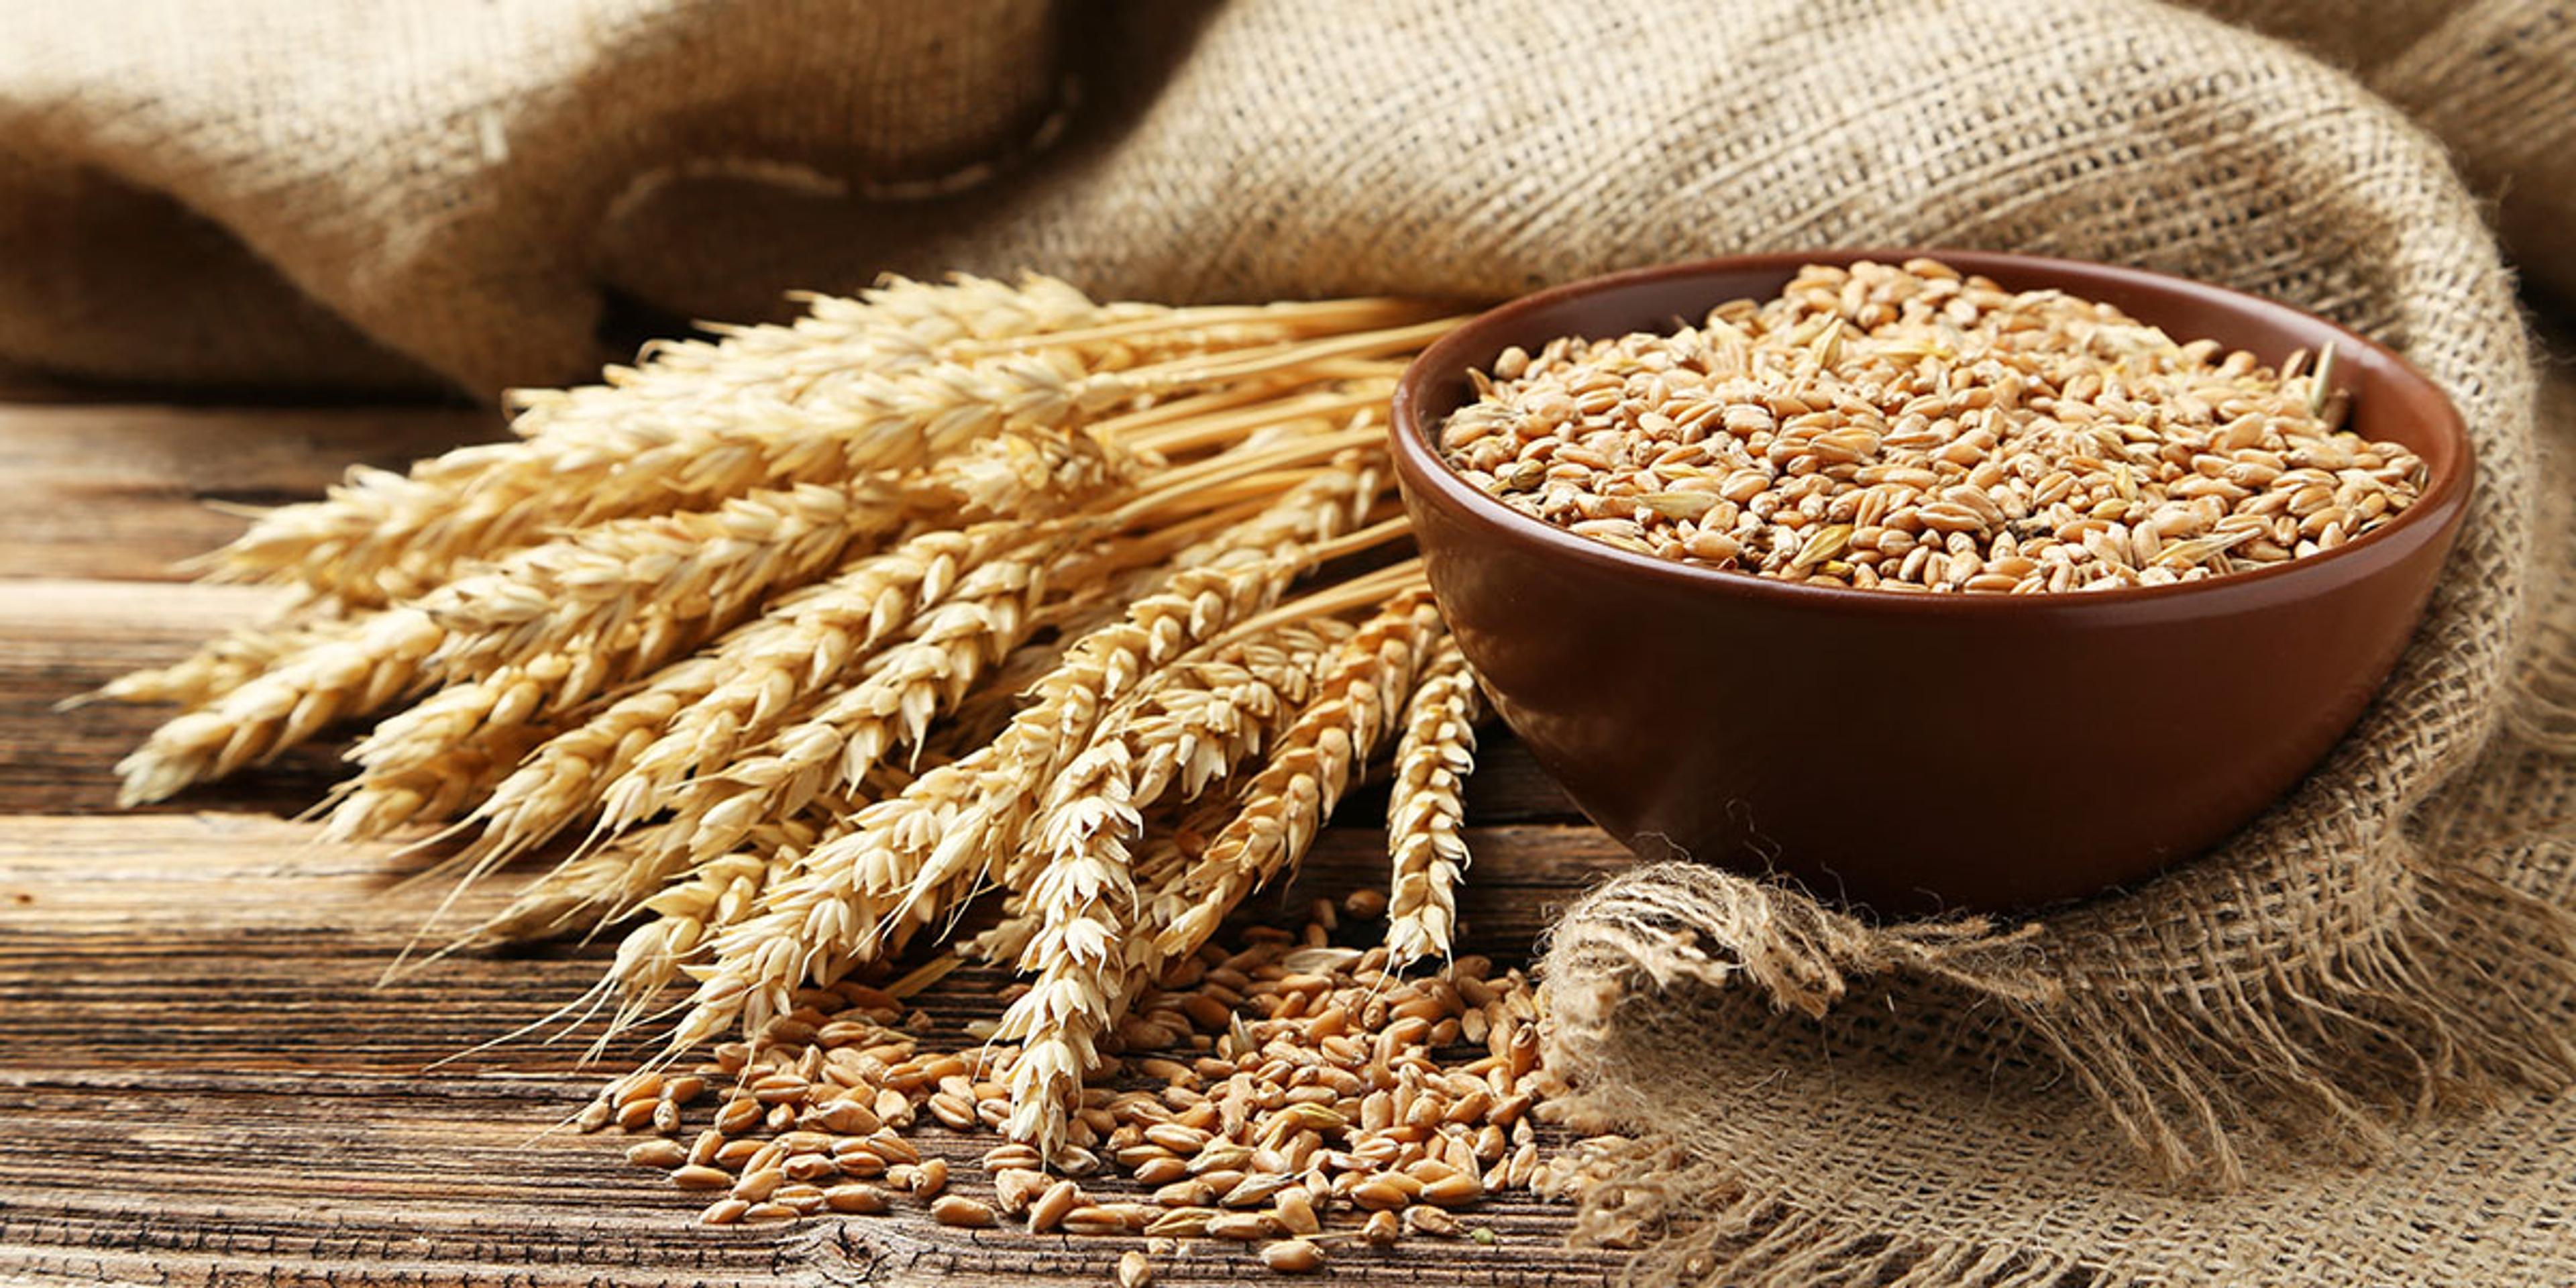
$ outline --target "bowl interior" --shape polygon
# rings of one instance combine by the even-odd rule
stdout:
[[[1410,365],[1395,396],[1397,446],[1422,466],[1407,482],[1438,489],[1449,499],[1578,559],[1604,559],[1645,575],[1700,580],[1738,594],[1861,598],[1909,611],[2014,611],[2061,596],[1900,596],[1874,591],[1792,584],[1678,563],[1593,542],[1522,514],[1462,480],[1439,457],[1436,433],[1448,416],[1473,398],[1469,369],[1487,369],[1506,347],[1533,350],[1562,335],[1601,339],[1639,330],[1668,331],[1700,320],[1711,307],[1738,298],[1769,299],[1806,265],[1937,258],[1966,274],[1988,276],[2009,291],[2056,289],[2115,306],[2182,342],[2211,338],[2276,366],[2300,350],[2335,349],[2335,386],[2353,394],[2347,428],[2371,440],[2400,442],[2426,462],[2422,497],[2405,514],[2331,551],[2210,582],[2087,593],[2087,604],[2180,594],[2298,573],[2388,538],[2401,528],[2454,510],[2472,474],[2472,450],[2464,424],[2440,389],[2396,353],[2344,327],[2281,303],[2184,278],[2112,265],[1997,252],[1887,249],[1776,253],[1634,270],[1540,292],[1489,311],[1435,343]]]

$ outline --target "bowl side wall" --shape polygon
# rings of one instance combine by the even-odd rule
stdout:
[[[2212,337],[2272,360],[2335,340],[2361,434],[2399,440],[2424,455],[2436,482],[2415,514],[2329,557],[2186,589],[2000,601],[1797,588],[1629,555],[1518,516],[1448,472],[1423,437],[1469,394],[1464,372],[1514,343],[1531,349],[1558,334],[1608,335],[1697,317],[1722,299],[1773,294],[1808,256],[1763,257],[1648,275],[1596,292],[1534,297],[1455,333],[1421,361],[1398,394],[1398,472],[1438,597],[1506,720],[1596,820],[1649,857],[1674,850],[1732,866],[1783,870],[1826,892],[1889,910],[2041,903],[2137,878],[2219,842],[2289,788],[2350,728],[2404,647],[2453,538],[2467,496],[2465,441],[2440,395],[2391,355],[2306,315],[2190,284],[2093,266],[2095,277],[1953,254],[1950,261],[2019,289],[2044,283],[2113,302],[2183,338]]]

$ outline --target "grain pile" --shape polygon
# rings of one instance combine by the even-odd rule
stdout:
[[[1215,1021],[1201,973],[1224,971],[1232,1001],[1313,1005],[1307,977],[1334,982],[1349,1037],[1313,1031],[1311,1051],[1359,1051],[1392,1078],[1382,1038],[1405,1050],[1479,1027],[1459,998],[1521,986],[1401,972],[1452,953],[1461,780],[1472,766],[1475,689],[1409,554],[1384,455],[1384,404],[1404,360],[1455,321],[1400,299],[1184,309],[1094,302],[1060,281],[892,282],[857,299],[816,298],[802,321],[658,347],[599,386],[518,395],[517,441],[461,449],[397,474],[361,469],[324,501],[275,509],[206,563],[211,576],[300,587],[287,617],[110,686],[104,697],[185,705],[122,764],[127,802],[147,802],[267,759],[343,720],[373,716],[328,807],[327,834],[358,839],[434,822],[460,889],[560,841],[502,915],[448,935],[456,944],[630,926],[600,986],[564,1014],[607,1016],[601,1041],[674,1009],[665,1063],[730,1037],[789,1054],[832,1021],[811,992],[889,976],[971,915],[990,925],[957,949],[1022,973],[976,1059],[974,1112],[1056,1169],[1150,1118],[1103,1107],[1099,1080],[1128,1051],[1184,1032],[1147,1019],[1193,997],[1202,1039]],[[1294,867],[1346,788],[1380,761],[1394,762],[1386,932],[1364,968],[1335,951],[1252,987],[1262,955],[1209,962],[1211,939],[1238,904]],[[1426,1138],[1350,1151],[1404,1186]],[[1435,1005],[1455,1012],[1373,1033],[1384,1014]],[[1280,1073],[1262,1084],[1308,1099],[1321,1093]],[[1455,1125],[1511,1129],[1474,1108]]]
[[[974,1160],[926,1155],[913,1129],[934,1124],[952,1133],[1007,1132],[1019,1112],[1010,1076],[1018,1054],[1003,1042],[940,1051],[900,995],[918,979],[883,988],[851,983],[799,992],[799,1007],[688,1069],[643,1071],[611,1082],[580,1117],[581,1126],[651,1133],[627,1157],[709,1200],[699,1219],[710,1224],[789,1222],[809,1216],[917,1211],[948,1225],[1141,1238],[1145,1266],[1181,1253],[1190,1239],[1260,1244],[1263,1263],[1284,1272],[1319,1268],[1338,1244],[1388,1245],[1408,1236],[1485,1237],[1458,1213],[1503,1190],[1554,1191],[1571,1177],[1561,1159],[1542,1157],[1541,1122],[1562,1120],[1564,1085],[1541,1063],[1541,1007],[1523,975],[1465,956],[1409,978],[1390,970],[1390,950],[1334,942],[1370,933],[1386,902],[1374,892],[1356,892],[1339,906],[1317,899],[1302,933],[1252,925],[1228,945],[1206,944],[1142,992],[1114,1033],[1122,1052],[1094,1066],[1062,1148],[1051,1160],[1027,1143],[999,1143]]]
[[[2286,562],[2340,546],[2402,512],[2419,494],[2424,465],[2407,449],[2338,430],[2346,407],[2331,389],[2332,349],[2273,368],[2207,339],[2181,343],[2111,307],[2052,291],[2013,293],[1930,260],[1803,269],[1775,300],[1733,300],[1674,333],[1553,341],[1535,355],[1509,349],[1477,381],[1480,396],[1441,427],[1442,452],[1466,479],[1524,513],[1610,545],[1678,561],[1794,582],[1911,592],[2044,593],[2178,584]]]

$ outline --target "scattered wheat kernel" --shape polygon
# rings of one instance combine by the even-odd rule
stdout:
[[[642,1142],[629,1148],[626,1155],[627,1161],[632,1165],[665,1169],[678,1168],[689,1161],[687,1151],[675,1141],[664,1139],[655,1139]]]
[[[1362,1229],[1361,1237],[1372,1245],[1382,1247],[1392,1246],[1400,1239],[1401,1224],[1396,1212],[1382,1210],[1372,1214]]]
[[[990,1206],[962,1195],[947,1195],[936,1200],[931,1207],[931,1215],[940,1224],[957,1227],[974,1228],[990,1227],[996,1224],[996,1214]]]
[[[1130,1249],[1122,1254],[1118,1263],[1116,1275],[1119,1288],[1148,1288],[1153,1279],[1153,1265],[1144,1252]]]
[[[1290,1239],[1269,1244],[1261,1252],[1263,1263],[1271,1270],[1284,1273],[1300,1273],[1311,1272],[1323,1266],[1325,1259],[1322,1247],[1305,1239]]]

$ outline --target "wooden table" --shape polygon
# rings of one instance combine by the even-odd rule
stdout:
[[[697,1201],[621,1160],[622,1138],[545,1132],[593,1091],[603,1071],[577,1069],[578,1043],[508,1046],[431,1066],[549,1011],[597,977],[606,949],[560,945],[465,957],[382,988],[375,981],[439,896],[391,846],[324,846],[293,816],[337,778],[336,747],[303,747],[265,770],[141,813],[114,812],[112,764],[167,712],[100,704],[56,714],[53,704],[127,669],[178,658],[200,637],[260,613],[269,591],[181,584],[169,566],[239,530],[206,500],[267,503],[314,495],[354,459],[387,466],[501,429],[490,413],[450,408],[153,406],[0,379],[0,1283],[406,1284],[1103,1283],[1128,1241],[949,1230],[914,1217],[810,1221],[771,1231],[695,1226]],[[1509,742],[1490,748],[1471,803],[1477,862],[1464,903],[1472,948],[1520,961],[1556,905],[1621,857]],[[1515,1200],[1476,1213],[1495,1245],[1413,1239],[1389,1252],[1338,1251],[1332,1273],[1351,1282],[1508,1285],[1599,1284],[1613,1263],[1564,1249],[1565,1209]],[[1302,878],[1310,891],[1383,881],[1378,798],[1351,799]],[[1242,1249],[1202,1244],[1159,1265],[1163,1285],[1267,1278]],[[960,973],[923,1000],[949,1031],[992,1011],[993,976]],[[931,1136],[935,1152],[972,1159],[993,1140]]]

